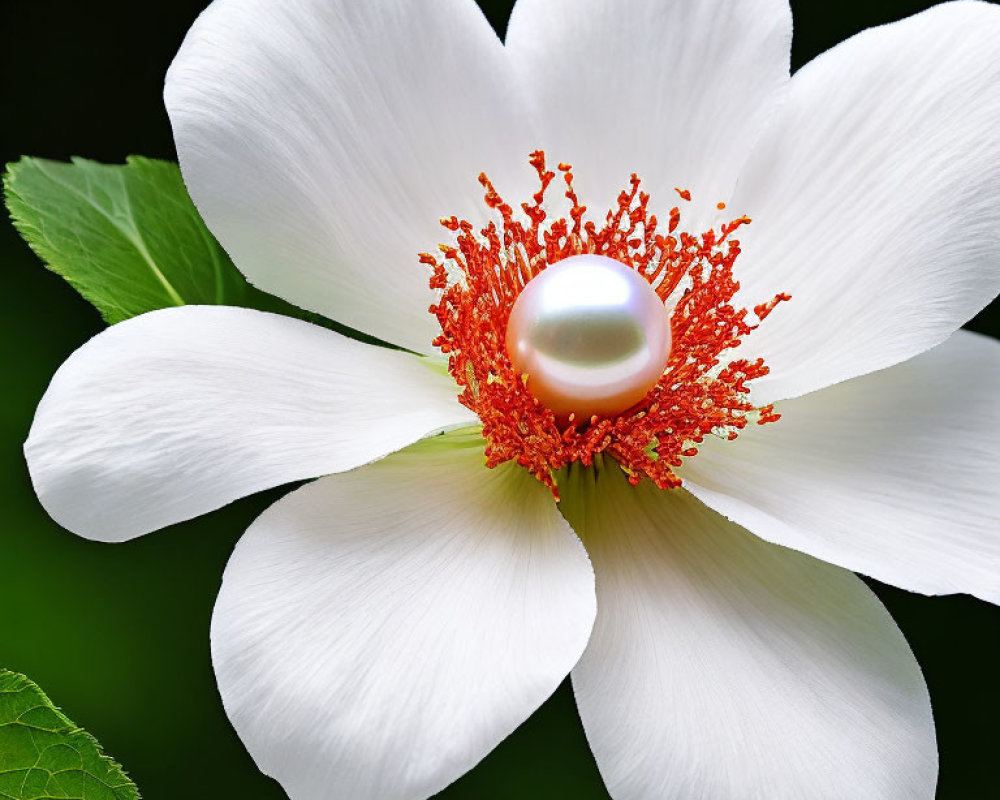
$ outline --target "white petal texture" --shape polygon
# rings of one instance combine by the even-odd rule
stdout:
[[[445,236],[438,219],[455,214],[475,222],[484,205],[477,177],[484,170],[515,196],[528,194],[512,184],[514,173],[531,185],[527,156],[534,144],[498,38],[472,0],[216,0],[193,25],[167,76],[165,96],[185,181],[201,213],[243,273],[262,289],[363,331],[418,352],[428,352],[438,328],[427,310],[434,297],[428,287],[429,270],[417,261],[418,252],[433,252]]]
[[[740,231],[743,249],[737,275],[752,306],[782,291],[792,294],[745,343],[748,355],[764,357],[773,373],[755,385],[755,398],[761,402],[791,397],[900,362],[938,344],[987,304],[1000,291],[1000,202],[1000,7],[978,1],[943,4],[899,23],[865,31],[816,59],[793,77],[787,101],[742,175],[731,210],[751,215],[754,223]]]
[[[573,674],[573,685],[586,733],[606,783],[614,800],[816,800],[932,800],[935,790],[937,759],[930,703],[920,670],[903,637],[876,597],[850,572],[764,542],[712,512],[683,490],[660,491],[647,482],[633,490],[612,461],[605,468],[579,477],[564,493],[567,516],[584,539],[596,571],[599,614],[589,646]]]
[[[25,450],[34,488],[47,511],[58,523],[87,538],[118,542],[206,512],[251,493],[292,481],[360,466],[439,430],[473,422],[476,417],[457,403],[454,382],[411,354],[370,346],[296,319],[249,310],[212,306],[188,306],[148,313],[111,327],[80,348],[57,372],[38,408]]]
[[[483,465],[482,439],[474,438],[456,447],[449,436],[428,440],[358,471],[324,478],[285,497],[258,519],[239,543],[226,571],[212,626],[213,661],[226,710],[260,768],[281,782],[292,800],[424,800],[471,768],[548,697],[577,661],[588,639],[595,613],[593,574],[584,548],[557,511],[547,490],[520,468],[509,464],[490,472]]]
[[[730,197],[739,170],[788,81],[792,15],[784,0],[520,0],[511,15],[505,42],[541,121],[542,143],[553,160],[572,162],[581,199],[599,219],[636,171],[642,179],[644,190],[652,193],[654,207],[664,213],[677,201],[673,186],[691,189],[695,200],[715,210],[715,204]],[[702,216],[692,225],[712,224]]]
[[[940,346],[906,363],[780,404],[781,420],[763,427],[749,426],[735,442],[706,441],[681,472],[686,487],[710,506],[764,538],[907,589],[930,594],[966,592],[1000,603],[1000,355],[1000,343],[962,330]]]

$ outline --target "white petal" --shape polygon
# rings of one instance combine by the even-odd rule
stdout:
[[[475,222],[485,209],[477,176],[486,170],[502,189],[511,187],[511,172],[530,178],[527,158],[532,146],[519,96],[512,89],[502,45],[472,0],[216,0],[194,24],[168,74],[165,95],[185,180],[205,220],[251,282],[298,305],[417,352],[427,352],[438,329],[427,309],[432,301],[428,269],[416,259],[447,239],[438,219],[455,214]]]
[[[413,355],[367,345],[302,321],[245,309],[188,306],[149,313],[111,327],[80,348],[60,367],[38,407],[25,451],[34,486],[44,507],[60,524],[87,538],[119,542],[206,512],[251,493],[299,479],[354,468],[443,429],[474,422],[475,416],[457,403],[454,382]]]
[[[782,291],[793,295],[745,342],[746,354],[765,358],[773,373],[755,385],[755,397],[762,402],[791,397],[900,362],[938,344],[987,304],[1000,290],[1000,98],[1000,9],[987,3],[959,2],[940,5],[900,23],[866,31],[819,57],[793,77],[788,100],[742,176],[732,209],[755,220],[740,232],[744,250],[736,267],[746,301],[757,304]]]
[[[682,470],[685,485],[704,502],[764,538],[910,590],[930,594],[966,592],[1000,603],[1000,389],[1000,343],[960,330],[944,344],[901,365],[780,404],[781,420],[763,427],[750,426],[733,442],[707,441]]]
[[[934,797],[937,759],[931,707],[921,672],[900,631],[874,595],[852,573],[759,540],[708,509],[682,490],[660,491],[647,482],[632,489],[613,464],[582,486],[564,489],[567,516],[584,539],[597,575],[599,615],[588,648],[573,673],[573,684],[587,736],[614,800],[779,800],[864,798],[868,800],[929,800]]]
[[[426,441],[361,470],[322,479],[287,496],[254,523],[239,544],[227,568],[212,627],[213,658],[223,700],[234,725],[262,770],[280,780],[292,800],[423,800],[449,784],[485,756],[552,693],[583,652],[595,615],[593,576],[585,551],[556,509],[549,492],[523,470],[509,463],[491,472],[483,466],[482,441],[476,438],[457,448],[448,436]]]
[[[785,0],[518,0],[510,19],[505,43],[542,120],[542,143],[552,160],[572,162],[581,199],[599,220],[636,171],[652,196],[652,208],[662,215],[679,201],[672,187],[691,189],[696,204],[715,210],[716,203],[730,198],[739,170],[788,81],[792,15]],[[689,220],[696,230],[714,220],[697,215]]]

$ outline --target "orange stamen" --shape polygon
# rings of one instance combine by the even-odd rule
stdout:
[[[613,456],[634,485],[647,475],[659,488],[678,487],[681,482],[673,470],[698,452],[696,447],[710,434],[733,440],[751,420],[763,425],[780,418],[771,405],[757,408],[749,402],[749,382],[769,373],[763,359],[725,361],[723,354],[738,345],[778,304],[791,298],[785,293],[754,307],[756,322],[748,321],[748,309],[735,309],[730,302],[739,287],[732,274],[741,247],[732,234],[752,220],[745,216],[699,235],[679,232],[681,209],[671,208],[667,236],[658,233],[658,219],[648,211],[649,197],[634,174],[601,228],[584,218],[586,210],[575,193],[571,165],[559,164],[571,206],[568,218],[549,220],[542,201],[557,173],[547,170],[544,151],[535,151],[530,159],[541,184],[531,203],[522,203],[525,221],[518,220],[484,173],[479,179],[485,190],[485,203],[500,216],[476,234],[471,223],[451,216],[440,222],[456,236],[456,245],[441,245],[442,258],[423,253],[419,260],[432,268],[431,287],[441,291],[440,301],[430,307],[443,331],[433,342],[448,358],[448,369],[461,388],[460,401],[479,415],[486,441],[487,467],[515,460],[558,494],[553,474],[572,461],[590,465],[597,453]],[[615,417],[572,418],[564,425],[528,391],[525,376],[515,373],[504,344],[510,309],[528,281],[551,264],[583,252],[604,255],[630,266],[645,277],[671,311],[672,351],[662,378],[640,403]],[[683,201],[691,201],[690,191],[676,189]]]

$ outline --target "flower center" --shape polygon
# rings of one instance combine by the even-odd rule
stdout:
[[[459,401],[477,413],[482,423],[487,467],[515,460],[553,490],[557,500],[556,472],[573,462],[589,466],[600,453],[612,457],[635,485],[645,476],[664,489],[682,484],[674,470],[695,453],[706,435],[733,440],[748,423],[765,424],[779,419],[772,406],[755,407],[749,400],[749,382],[769,372],[762,359],[734,358],[731,351],[788,295],[780,294],[748,311],[730,304],[739,286],[732,274],[741,247],[732,234],[751,220],[744,217],[697,235],[682,231],[680,207],[670,209],[665,235],[635,174],[601,225],[587,219],[574,189],[571,166],[561,164],[569,215],[551,220],[543,199],[557,173],[547,170],[543,151],[530,156],[541,184],[531,203],[521,203],[519,215],[502,199],[484,173],[480,178],[487,204],[497,218],[479,230],[454,216],[440,221],[457,241],[440,247],[441,257],[422,253],[419,260],[433,269],[430,284],[441,296],[431,308],[443,331],[433,342],[448,358],[448,368],[460,388]],[[683,202],[691,200],[690,192],[677,190]]]
[[[523,376],[528,390],[563,422],[573,413],[576,419],[616,415],[636,404],[655,386],[665,370],[670,350],[669,319],[663,303],[647,280],[632,268],[604,255],[588,254],[567,257],[533,277],[519,294],[510,313],[506,334],[506,349],[514,369]]]

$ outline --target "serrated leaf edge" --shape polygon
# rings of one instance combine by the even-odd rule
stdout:
[[[135,794],[136,800],[141,800],[141,794],[123,766],[115,759],[106,753],[102,745],[93,735],[70,720],[59,706],[55,705],[41,687],[25,675],[11,670],[0,668],[0,695],[18,694],[29,691],[36,693],[41,702],[21,714],[21,716],[38,708],[44,708],[53,712],[63,727],[51,730],[18,722],[8,723],[36,729],[66,737],[81,737],[93,746],[98,757],[106,762],[110,770],[118,770],[127,782],[120,784],[111,784],[89,773],[85,773],[112,791],[123,788],[131,789]],[[1,791],[0,800],[20,800]],[[4,688],[7,681],[12,681],[18,687],[12,689]],[[73,797],[65,800],[75,800]]]

